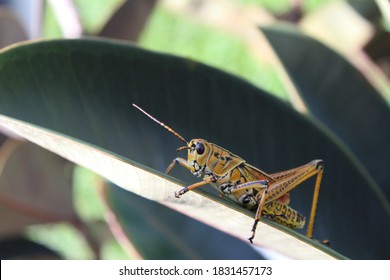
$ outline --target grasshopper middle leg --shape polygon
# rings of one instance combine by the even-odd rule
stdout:
[[[257,225],[261,218],[261,214],[263,210],[264,205],[267,199],[267,194],[269,185],[269,181],[265,180],[260,180],[256,181],[253,181],[245,183],[232,187],[231,192],[233,193],[242,190],[251,189],[255,189],[259,191],[256,196],[256,199],[259,200],[256,212],[255,217],[254,223],[251,231],[252,233],[250,238],[248,238],[251,243],[253,243],[253,240],[255,236]]]

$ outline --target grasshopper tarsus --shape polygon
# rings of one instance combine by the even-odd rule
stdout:
[[[252,231],[251,229],[252,234],[250,238],[247,239],[251,242],[250,243],[254,244],[253,243],[253,240],[255,236],[256,231],[258,222],[259,222],[259,219],[255,219],[254,222],[253,226],[252,227]]]
[[[249,240],[251,244],[253,244],[253,240],[255,236],[255,232],[253,230],[252,233],[251,237],[248,238],[248,240]]]
[[[189,191],[188,188],[189,187],[184,187],[186,188],[183,188],[179,191],[175,192],[175,197],[178,198],[179,198],[184,194]]]

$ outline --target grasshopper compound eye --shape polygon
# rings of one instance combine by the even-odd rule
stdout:
[[[200,155],[201,155],[203,154],[205,149],[203,144],[200,142],[197,143],[195,148],[197,153]]]

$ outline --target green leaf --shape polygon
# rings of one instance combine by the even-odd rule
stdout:
[[[253,225],[253,212],[245,211],[236,204],[227,200],[222,201],[214,195],[204,193],[200,195],[195,192],[190,192],[183,198],[179,200],[174,197],[174,192],[184,187],[183,183],[173,181],[165,175],[134,162],[129,161],[78,140],[23,122],[3,116],[0,120],[7,128],[77,163],[90,168],[126,189],[145,197],[159,202],[176,210],[241,239],[245,240],[246,247],[238,242],[231,242],[228,236],[216,231],[210,231],[216,240],[220,239],[229,244],[230,254],[226,255],[217,242],[209,243],[207,249],[209,253],[208,258],[222,258],[217,256],[223,254],[223,259],[230,258],[235,259],[253,255],[253,251],[248,246],[248,242],[242,235]],[[165,257],[179,256],[183,258],[200,257],[199,250],[204,249],[197,245],[186,241],[204,231],[204,226],[185,235],[166,238],[163,233],[172,227],[176,232],[183,219],[170,217],[165,223],[155,223],[145,213],[144,209],[148,207],[147,203],[131,203],[133,197],[129,195],[124,199],[124,194],[120,194],[121,199],[116,199],[111,194],[113,189],[108,189],[108,199],[102,196],[103,200],[114,209],[122,224],[128,230],[118,235],[118,241],[128,248],[128,241],[123,238],[124,233],[133,240],[134,238],[129,229],[143,227],[144,235],[138,236],[142,240],[136,240],[137,244],[145,247],[138,248],[147,258],[161,258],[160,250],[162,247]],[[345,258],[315,241],[310,240],[277,224],[264,220],[261,231],[257,233],[254,243],[263,248],[262,252],[272,256],[280,254],[284,257],[299,259],[311,258],[318,259]],[[145,243],[145,238],[150,229],[160,232],[159,247],[154,246],[152,251],[148,250],[150,241]],[[128,212],[133,212],[147,223],[143,224],[131,218]],[[157,214],[166,210],[155,203],[154,208]],[[201,224],[188,220],[193,228],[198,228]],[[174,240],[182,246],[166,246]],[[112,224],[114,232],[121,227],[116,224]],[[125,203],[126,210],[119,212],[122,208]],[[137,197],[137,201],[142,201],[141,197]],[[265,225],[269,223],[272,227]],[[212,257],[209,252],[213,252]]]
[[[390,108],[384,99],[359,71],[358,71],[343,57],[312,38],[295,31],[279,28],[262,28],[263,31],[275,50],[296,86],[300,95],[307,106],[311,114],[339,137],[351,150],[390,199],[390,176],[388,176],[388,168],[390,164]]]
[[[105,190],[107,198],[125,232],[140,251],[140,252],[145,259],[265,259],[251,247],[248,242],[240,240],[207,225],[197,221],[169,208],[130,192],[128,192],[114,185],[108,184]]]
[[[228,149],[244,158],[251,164],[271,173],[295,167],[316,158],[323,158],[326,163],[325,173],[319,201],[314,237],[319,240],[330,239],[333,249],[348,257],[369,259],[388,258],[389,254],[383,245],[389,243],[390,216],[375,193],[376,184],[353,161],[343,147],[314,122],[300,115],[283,102],[236,78],[201,64],[181,58],[149,52],[121,43],[110,41],[73,40],[42,42],[23,45],[0,53],[0,115],[0,122],[7,127],[71,160],[84,165],[103,175],[117,184],[143,196],[162,201],[166,198],[173,197],[173,191],[147,192],[160,187],[151,181],[140,184],[140,174],[128,167],[129,163],[137,167],[146,166],[162,172],[176,155],[175,149],[181,144],[178,139],[130,106],[132,102],[136,103],[183,135],[186,139],[201,137]],[[315,180],[310,180],[292,192],[291,206],[308,216]],[[188,184],[199,180],[178,167],[172,172],[173,176],[180,178]],[[271,225],[313,246],[322,247],[302,235],[277,225]],[[178,200],[173,198],[177,205],[196,195],[191,193]],[[225,201],[227,211],[238,206]],[[249,230],[241,233],[242,239],[248,236]],[[206,194],[216,200],[221,200],[213,194]],[[210,192],[210,187],[205,186],[203,192]],[[200,215],[208,216],[207,212],[200,211]]]

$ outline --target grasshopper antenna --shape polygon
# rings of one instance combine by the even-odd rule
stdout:
[[[162,126],[177,137],[182,141],[187,144],[189,143],[178,133],[168,126],[162,122],[158,120],[148,113],[141,108],[137,105],[133,103],[132,105],[143,113],[151,119]]]

